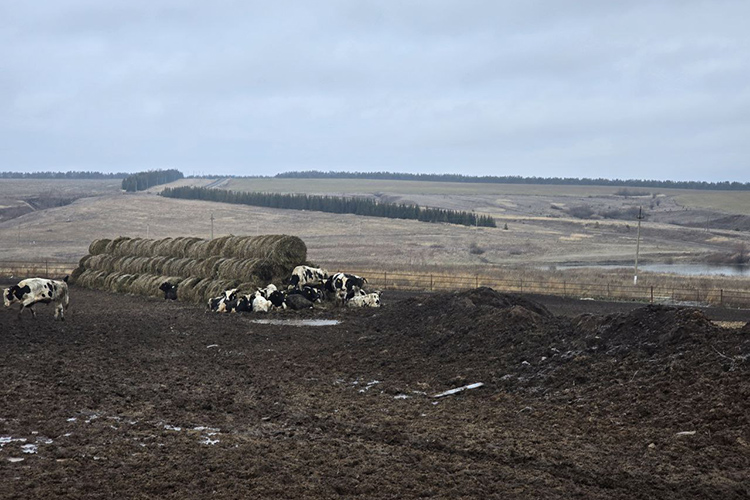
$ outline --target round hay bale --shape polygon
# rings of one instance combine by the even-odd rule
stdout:
[[[200,260],[196,260],[193,269],[192,275],[203,278],[210,279],[214,279],[216,276],[217,270],[221,263],[225,259],[219,256],[213,256]]]
[[[194,293],[196,284],[202,280],[196,277],[191,277],[182,281],[179,285],[177,291],[178,300],[188,302],[199,303],[199,301],[196,294]]]
[[[233,236],[222,236],[209,241],[207,251],[209,256],[225,256],[223,250],[226,244]]]
[[[164,266],[169,259],[169,257],[155,257],[148,259],[148,263],[144,267],[149,274],[162,275],[164,274]]]
[[[78,284],[78,280],[82,273],[85,272],[85,268],[80,265],[74,269],[70,275],[69,280],[70,284]]]
[[[226,253],[227,256],[232,256],[247,259],[251,258],[268,259],[289,266],[295,267],[304,263],[307,257],[307,251],[305,243],[299,238],[295,236],[283,235],[259,235],[261,236],[245,237],[238,240],[233,248],[226,249],[231,253]]]
[[[168,237],[157,241],[152,250],[154,256],[165,256],[170,257],[169,249],[171,245],[173,238]]]
[[[194,286],[193,290],[194,298],[194,302],[199,303],[203,303],[209,298],[206,294],[206,290],[212,284],[214,280],[210,279],[202,279]]]
[[[156,295],[154,291],[153,292],[155,278],[160,278],[150,274],[142,274],[137,276],[137,278],[132,281],[130,285],[130,292],[136,294],[149,296],[150,295]],[[158,283],[156,286],[158,292]]]
[[[98,270],[86,270],[79,276],[77,284],[82,287],[94,289],[104,289],[104,281],[108,273],[104,271]]]
[[[193,259],[180,257],[173,257],[166,261],[163,267],[163,274],[167,274],[176,276],[185,277],[191,276],[193,267],[195,262]]]
[[[116,256],[121,257],[132,255],[135,247],[140,240],[139,238],[129,238],[122,241],[117,245],[112,254]]]
[[[132,283],[138,276],[134,274],[122,274],[112,283],[112,290],[118,293],[130,293],[130,287]]]
[[[112,271],[112,263],[117,258],[109,254],[98,254],[90,257],[86,262],[86,269],[105,271]]]
[[[109,239],[96,239],[92,241],[89,247],[89,255],[97,255],[105,252],[107,247],[111,240]]]
[[[157,240],[149,239],[144,239],[139,241],[136,245],[134,250],[134,254],[140,257],[145,257],[147,258],[154,257],[154,249],[157,244]]]
[[[187,256],[196,259],[203,259],[209,256],[208,251],[208,246],[209,240],[199,239],[193,243],[193,244],[186,248]]]
[[[121,236],[112,240],[107,244],[106,248],[105,253],[112,255],[116,254],[118,248],[125,242],[130,240],[130,238]]]
[[[84,256],[79,260],[79,267],[83,268],[87,268],[87,262],[91,259],[92,255],[90,254],[88,254]]]

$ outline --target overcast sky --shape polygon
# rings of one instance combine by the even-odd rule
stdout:
[[[290,170],[385,171],[464,174],[750,181],[750,0],[516,0],[371,0],[263,1],[115,0],[0,0],[0,171],[79,170],[128,171],[175,167],[187,174],[269,175]]]

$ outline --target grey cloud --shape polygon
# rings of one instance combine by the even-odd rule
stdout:
[[[738,168],[747,159],[750,148],[742,138],[750,123],[750,38],[745,27],[750,5],[740,0],[703,1],[429,1],[217,2],[60,0],[0,6],[0,148],[3,170],[69,168],[116,170],[173,166],[189,171],[244,173],[254,169],[269,173],[299,168],[500,174],[680,178],[750,181],[749,169]]]

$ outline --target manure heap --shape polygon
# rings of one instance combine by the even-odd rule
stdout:
[[[89,247],[89,253],[80,260],[78,268],[71,274],[71,281],[78,286],[122,293],[128,293],[158,297],[162,295],[159,286],[165,281],[178,285],[178,300],[200,303],[220,294],[227,289],[238,288],[242,291],[252,291],[274,281],[287,280],[293,268],[306,263],[306,245],[299,237],[284,235],[262,235],[258,236],[227,236],[209,240],[191,237],[168,238],[157,240],[124,237],[94,240]]]

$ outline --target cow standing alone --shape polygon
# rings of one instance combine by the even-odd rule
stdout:
[[[37,318],[33,306],[38,303],[55,303],[55,319],[64,320],[64,313],[69,303],[69,294],[67,282],[68,278],[67,276],[62,280],[53,280],[41,278],[31,278],[23,280],[16,285],[3,290],[3,297],[5,306],[8,307],[14,303],[19,302],[22,304],[18,314],[20,320],[21,314],[24,309],[29,309],[33,318]]]

